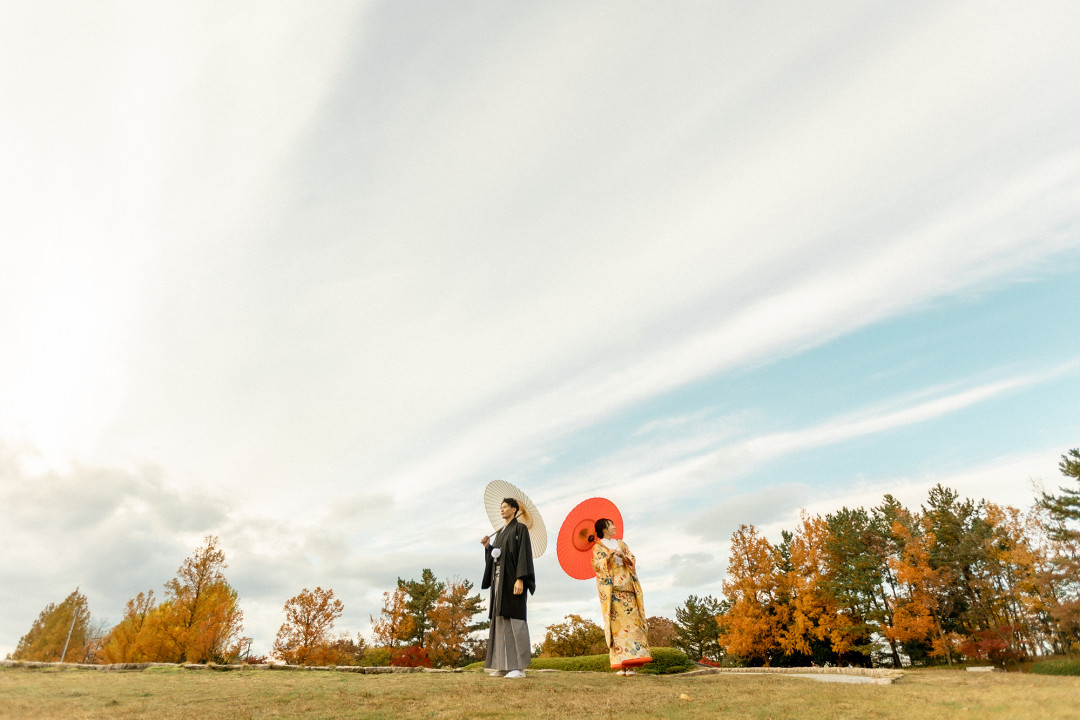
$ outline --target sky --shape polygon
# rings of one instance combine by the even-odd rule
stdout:
[[[915,511],[938,482],[972,498],[1030,508],[1037,484],[1059,486],[1058,458],[1080,443],[1080,301],[1076,291],[1080,268],[1080,5],[1070,2],[345,2],[69,2],[17,0],[0,5],[0,534],[0,657],[10,652],[43,608],[80,588],[96,621],[111,627],[137,592],[161,589],[207,535],[219,536],[256,654],[269,652],[287,600],[305,588],[331,587],[346,607],[335,631],[367,634],[386,590],[430,567],[439,578],[482,580],[483,488],[497,478],[516,484],[537,504],[550,534],[528,610],[533,642],[570,612],[601,621],[594,584],[570,579],[557,564],[554,539],[567,512],[586,497],[609,497],[621,510],[651,615],[671,616],[690,594],[720,596],[731,533],[750,523],[775,542],[802,514],[876,505],[889,492]]]

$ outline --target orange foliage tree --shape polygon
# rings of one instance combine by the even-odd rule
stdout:
[[[152,593],[142,594],[128,602],[124,618],[110,632],[104,643],[103,656],[108,662],[226,662],[240,656],[244,639],[241,635],[243,615],[239,607],[237,594],[224,577],[225,557],[216,537],[207,536],[204,544],[182,563],[175,578],[165,584],[165,601],[155,606]]]
[[[1080,489],[1060,488],[1060,495],[1042,491],[1031,511],[961,498],[956,491],[937,484],[918,513],[911,513],[889,494],[878,508],[842,509],[825,517],[803,517],[797,533],[782,532],[783,541],[774,547],[751,526],[742,526],[732,537],[730,566],[724,584],[724,607],[718,614],[720,642],[728,653],[750,661],[776,664],[805,662],[807,654],[819,660],[828,647],[836,663],[925,663],[940,658],[950,663],[962,657],[1019,664],[1021,658],[1080,650]],[[1061,473],[1080,482],[1080,448],[1062,456]]]
[[[371,617],[374,646],[388,651],[391,663],[397,665],[433,664],[437,666],[456,666],[474,658],[478,653],[480,642],[473,639],[473,632],[485,628],[487,623],[472,623],[473,618],[481,611],[481,597],[476,594],[470,595],[473,585],[467,580],[437,581],[431,570],[425,569],[420,582],[399,580],[393,592],[383,592],[383,605],[378,619]]]
[[[474,623],[473,619],[480,611],[481,599],[479,595],[470,595],[473,586],[469,580],[449,580],[443,583],[443,588],[434,606],[428,613],[428,621],[429,629],[426,648],[430,659],[436,667],[455,667],[463,665],[466,658],[470,657],[473,644],[470,639],[473,633],[481,628],[486,623]]]
[[[305,588],[297,595],[287,601],[284,607],[285,621],[279,628],[273,647],[273,654],[290,665],[337,665],[341,659],[338,649],[331,642],[330,633],[336,620],[340,618],[343,611],[343,603],[334,597],[334,590],[318,587],[313,591]]]
[[[719,620],[719,641],[726,653],[768,665],[774,657],[782,651],[781,638],[782,632],[790,617],[791,607],[786,600],[777,550],[751,526],[741,525],[732,537],[728,573],[721,587],[731,605]]]
[[[204,545],[182,563],[177,576],[165,584],[168,625],[168,633],[174,645],[176,661],[203,663],[214,661],[220,662],[238,654],[243,615],[239,607],[237,594],[225,579],[223,571],[227,566],[224,553],[218,546],[218,537],[207,536]]]
[[[1048,618],[1054,600],[1041,580],[1041,569],[1048,565],[1037,537],[1040,532],[1038,513],[1025,514],[1015,508],[987,503],[983,513],[988,533],[983,548],[985,578],[992,592],[984,595],[980,606],[986,629],[1000,641],[1002,658],[1018,659],[1035,655],[1042,644],[1048,639],[1044,619]]]
[[[804,512],[799,530],[787,542],[788,560],[782,580],[790,605],[787,623],[780,629],[779,644],[785,653],[813,656],[817,647],[827,642],[830,649],[840,656],[849,651],[853,643],[850,618],[839,610],[835,596],[830,592],[827,580],[830,571],[829,558],[825,551],[829,541],[829,530],[826,522],[819,514],[809,518]]]
[[[408,599],[408,593],[405,587],[399,585],[391,592],[383,592],[383,605],[378,620],[370,616],[374,641],[377,647],[386,648],[392,650],[400,647],[407,643],[415,631],[415,621],[409,612]]]
[[[930,657],[944,657],[950,666],[959,644],[959,636],[954,632],[946,632],[942,623],[942,603],[946,596],[947,575],[930,563],[937,539],[929,524],[905,512],[894,521],[891,532],[899,539],[900,552],[888,560],[898,583],[898,593],[895,599],[892,623],[883,629],[884,635],[903,645],[919,642],[929,642],[931,647],[929,653]]]

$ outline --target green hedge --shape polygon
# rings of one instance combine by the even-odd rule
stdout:
[[[652,661],[641,668],[640,672],[647,674],[669,674],[685,672],[697,669],[696,665],[684,652],[668,647],[653,647],[651,653]]]
[[[1032,667],[1032,671],[1036,674],[1051,675],[1057,675],[1080,676],[1080,660],[1058,659],[1035,662]]]
[[[532,670],[548,669],[568,671],[611,672],[609,655],[605,654],[573,657],[561,657],[533,658],[529,666]],[[652,662],[641,667],[638,672],[645,674],[668,674],[684,672],[696,669],[695,663],[686,655],[680,651],[666,647],[655,647],[651,649]],[[466,670],[477,670],[483,668],[483,662],[476,662],[465,667]]]
[[[529,669],[548,669],[572,671],[610,672],[610,656],[606,653],[596,655],[569,657],[532,658]]]

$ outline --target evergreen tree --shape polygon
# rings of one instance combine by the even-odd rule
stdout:
[[[1061,651],[1071,652],[1074,647],[1080,648],[1080,488],[1059,487],[1059,494],[1049,494],[1043,491],[1037,501],[1049,517],[1047,532],[1053,544],[1053,554],[1051,558],[1051,568],[1045,575],[1056,601],[1051,613],[1059,627]],[[1062,455],[1059,469],[1064,476],[1074,479],[1080,485],[1080,450],[1075,448]]]
[[[412,633],[406,641],[407,644],[419,647],[425,647],[432,626],[430,617],[445,589],[445,583],[439,582],[431,569],[424,568],[420,581],[412,580],[406,581],[398,577],[397,586],[406,593],[405,610],[412,619],[413,623]]]
[[[692,659],[706,658],[718,661],[721,653],[718,640],[719,628],[717,617],[723,613],[729,604],[723,604],[710,595],[700,598],[691,594],[682,607],[677,607],[675,611],[676,617],[675,621],[676,633],[672,645],[686,653]]]

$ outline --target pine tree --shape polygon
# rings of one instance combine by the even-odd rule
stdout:
[[[1070,653],[1074,647],[1080,648],[1080,488],[1060,487],[1058,495],[1042,492],[1036,503],[1048,514],[1047,533],[1052,543],[1051,568],[1043,574],[1057,599],[1051,612],[1060,629],[1062,650]],[[1062,455],[1059,469],[1063,475],[1080,483],[1080,450],[1075,448]]]
[[[676,607],[675,614],[676,633],[672,646],[685,652],[690,658],[719,660],[721,653],[718,637],[720,629],[716,618],[724,613],[729,604],[722,603],[710,595],[700,598],[695,595],[690,595],[683,606]]]

